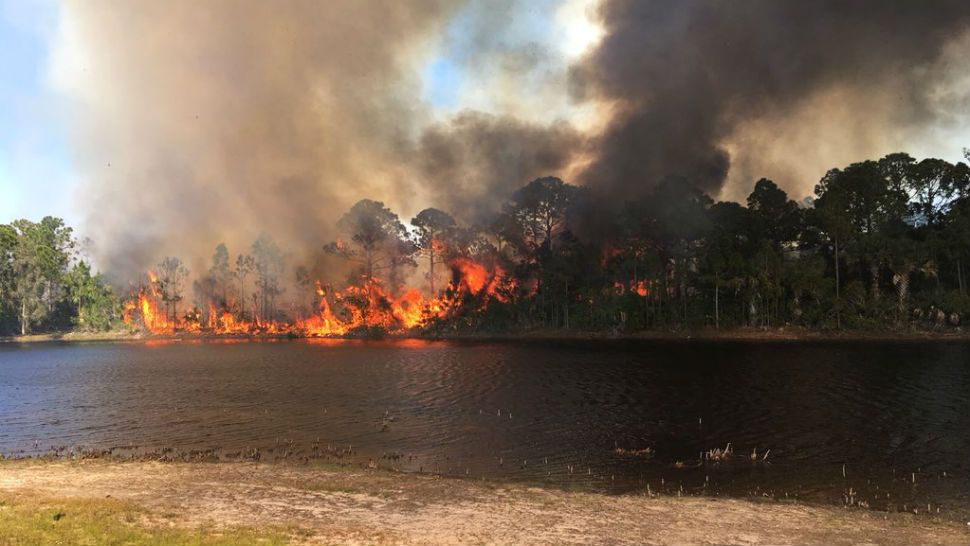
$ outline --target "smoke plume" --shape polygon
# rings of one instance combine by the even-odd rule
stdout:
[[[945,46],[968,29],[970,3],[958,0],[923,2],[886,2],[879,0],[857,0],[712,2],[704,0],[605,0],[598,11],[606,33],[598,48],[573,70],[575,91],[580,98],[602,102],[610,110],[610,122],[598,140],[596,158],[583,177],[587,182],[616,190],[647,187],[661,177],[672,174],[687,176],[716,196],[729,173],[749,186],[754,177],[779,173],[797,176],[820,168],[802,153],[826,138],[840,143],[838,158],[864,159],[864,154],[899,142],[898,134],[922,127],[936,119],[926,68],[938,61]],[[786,181],[802,190],[815,181]],[[836,158],[824,157],[827,166],[836,166]]]

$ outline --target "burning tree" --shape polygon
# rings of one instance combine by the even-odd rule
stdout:
[[[238,282],[239,296],[237,305],[239,318],[244,320],[246,317],[246,296],[245,292],[246,286],[246,280],[255,268],[255,263],[251,255],[238,255],[235,263],[235,267],[232,272],[233,277]]]
[[[359,326],[387,328],[386,318],[393,315],[390,294],[384,293],[383,282],[375,274],[385,269],[389,274],[392,293],[402,284],[402,268],[417,266],[413,258],[417,248],[399,217],[381,202],[365,199],[356,203],[337,223],[337,229],[350,238],[350,243],[338,240],[323,247],[325,251],[338,256],[356,265],[355,278],[360,281],[353,283],[344,295],[344,303],[354,309],[353,313],[360,318]]]
[[[183,298],[183,288],[189,272],[178,257],[165,257],[158,265],[158,276],[152,280],[165,306],[166,312],[166,321],[174,324],[178,322],[177,310],[178,304]]]
[[[444,255],[446,247],[453,236],[457,226],[453,217],[447,213],[435,208],[428,208],[421,211],[410,223],[416,228],[416,244],[419,252],[427,256],[429,268],[428,275],[430,293],[433,297],[436,293],[435,284],[435,265],[445,263]]]
[[[279,284],[285,267],[283,253],[275,242],[267,235],[263,233],[253,244],[251,249],[258,293],[253,295],[254,299],[254,319],[258,325],[260,320],[271,321],[275,319],[276,311],[276,299],[283,291]]]
[[[209,276],[214,282],[214,292],[220,296],[219,307],[227,309],[229,306],[229,295],[231,291],[232,270],[230,266],[228,249],[224,243],[219,243],[216,248],[212,258],[212,265],[209,271]]]
[[[341,232],[350,237],[350,244],[340,241],[332,242],[324,247],[325,251],[343,258],[358,265],[357,273],[364,282],[374,281],[376,272],[389,269],[393,270],[402,266],[413,264],[413,258],[416,248],[400,218],[381,202],[365,199],[356,203],[337,223],[337,227]]]

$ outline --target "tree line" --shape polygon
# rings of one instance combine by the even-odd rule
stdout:
[[[498,213],[466,226],[444,211],[427,208],[410,221],[412,232],[380,202],[365,200],[356,204],[338,223],[348,240],[329,244],[326,250],[358,263],[361,276],[370,277],[384,269],[393,288],[401,270],[423,263],[431,293],[437,290],[435,268],[459,255],[502,267],[513,280],[509,294],[485,307],[467,306],[468,313],[435,327],[457,329],[575,328],[592,330],[697,327],[764,327],[788,325],[816,328],[956,327],[970,311],[967,270],[970,253],[970,170],[964,162],[954,164],[938,159],[917,160],[902,152],[828,171],[817,184],[813,196],[798,204],[771,180],[759,179],[744,203],[715,202],[686,179],[673,177],[662,180],[643,197],[620,204],[554,178],[538,178],[512,194]]]
[[[341,237],[321,247],[324,253],[344,261],[350,271],[346,284],[380,283],[390,296],[401,292],[417,277],[427,295],[445,294],[455,289],[457,259],[472,260],[503,279],[486,305],[471,300],[447,316],[428,321],[424,328],[432,332],[561,329],[633,331],[656,328],[799,326],[809,328],[956,328],[970,311],[967,264],[970,254],[970,167],[897,153],[828,171],[816,185],[813,196],[796,203],[773,180],[759,179],[744,203],[713,200],[687,179],[668,176],[642,196],[624,201],[549,177],[536,179],[510,194],[496,209],[475,219],[457,218],[442,210],[428,207],[406,223],[380,201],[361,199],[335,223]],[[57,219],[47,218],[36,225],[22,220],[0,228],[0,326],[7,332],[70,326],[110,327],[118,314],[118,303],[109,286],[78,257],[70,229]],[[233,261],[224,245],[216,246],[211,268],[192,283],[192,304],[183,302],[188,273],[178,258],[167,258],[158,265],[158,283],[170,317],[190,308],[196,313],[229,312],[240,319],[287,320],[299,307],[283,305],[285,284],[313,294],[313,279],[305,265],[288,272],[283,251],[265,235]],[[481,294],[464,293],[463,299],[483,298]]]
[[[102,275],[93,273],[89,261],[83,257],[82,244],[75,239],[72,229],[59,218],[45,217],[39,223],[21,219],[8,224],[0,224],[0,334],[18,333],[24,335],[35,332],[61,331],[71,329],[94,330],[108,330],[118,325],[120,306],[115,292]]]
[[[284,295],[283,280],[286,264],[284,252],[270,236],[262,234],[252,244],[248,253],[237,255],[233,261],[224,242],[217,245],[212,256],[210,269],[192,283],[192,311],[197,321],[204,324],[224,313],[229,313],[241,321],[259,321],[285,320],[287,313],[280,305],[280,298]],[[167,257],[158,266],[160,273],[159,284],[163,301],[181,301],[183,297],[183,285],[188,272],[177,257]],[[306,287],[308,283],[308,275],[305,268],[299,266],[296,270],[297,286]],[[177,315],[175,307],[170,309],[170,320],[175,321]]]

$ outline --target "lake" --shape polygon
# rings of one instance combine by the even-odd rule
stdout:
[[[970,344],[959,342],[724,342],[596,341],[463,342],[307,340],[285,341],[212,340],[117,343],[0,344],[0,452],[13,456],[40,455],[54,448],[114,449],[116,454],[210,450],[219,458],[259,455],[261,461],[320,459],[480,479],[518,480],[552,486],[620,493],[655,492],[689,495],[753,496],[933,513],[955,518],[970,517]],[[725,459],[710,451],[730,444],[733,454]]]

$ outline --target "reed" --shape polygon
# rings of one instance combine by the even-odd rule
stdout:
[[[717,462],[728,460],[733,456],[733,450],[732,443],[728,442],[724,448],[714,448],[707,451],[705,455],[706,460]]]

